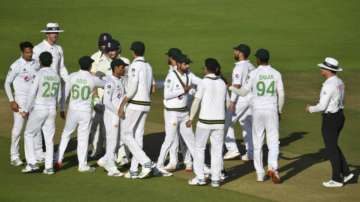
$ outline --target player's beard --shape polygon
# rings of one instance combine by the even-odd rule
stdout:
[[[234,60],[237,61],[239,60],[239,55],[234,54]]]

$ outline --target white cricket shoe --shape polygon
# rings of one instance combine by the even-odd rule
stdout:
[[[143,165],[141,171],[139,175],[139,179],[143,179],[149,176],[152,170],[152,168],[150,167],[145,167]]]
[[[106,160],[105,162],[104,158],[100,158],[97,162],[97,165],[100,167],[104,168],[106,165]]]
[[[47,168],[49,169],[45,169],[43,170],[43,174],[50,175],[56,174],[55,173],[55,172],[53,168]]]
[[[163,168],[161,168],[155,167],[154,170],[154,175],[159,176],[167,177],[172,176],[174,175],[170,172],[169,172]]]
[[[199,179],[196,177],[194,178],[189,180],[188,183],[189,185],[194,186],[201,186],[206,184],[206,183],[205,179]]]
[[[335,188],[342,187],[343,185],[343,183],[337,182],[333,180],[329,180],[331,181],[325,182],[322,183],[324,187],[331,188]]]
[[[17,167],[23,165],[23,161],[21,159],[17,158],[18,159],[11,160],[10,164],[13,166]]]
[[[138,172],[134,172],[128,171],[124,176],[125,178],[130,179],[138,179],[139,177]]]
[[[81,172],[89,172],[90,173],[95,172],[96,169],[93,167],[91,167],[87,165],[83,167],[79,167],[78,171]]]
[[[242,154],[241,159],[243,161],[247,161],[245,162],[249,161],[253,160],[253,159],[249,157],[248,153],[247,153],[243,155]]]
[[[237,151],[228,151],[224,156],[224,160],[230,160],[236,158],[240,156],[240,153]]]
[[[23,171],[20,172],[25,173],[31,173],[39,170],[39,167],[35,165],[27,164],[25,168],[21,170]]]
[[[176,171],[177,167],[175,164],[169,164],[171,163],[167,164],[164,168],[166,170],[170,172],[172,172]]]
[[[220,181],[212,181],[211,184],[212,187],[216,188],[220,187]]]
[[[120,177],[124,175],[123,173],[119,171],[116,167],[111,167],[113,168],[107,169],[108,171],[107,175],[113,177]]]
[[[343,182],[344,184],[349,182],[355,175],[352,173],[350,173],[350,174],[344,177]]]
[[[263,173],[257,173],[257,180],[255,181],[260,182],[264,182],[265,176]]]

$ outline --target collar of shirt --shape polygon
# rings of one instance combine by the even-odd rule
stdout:
[[[268,68],[272,66],[269,65],[259,65],[258,68]]]
[[[207,74],[206,77],[216,78],[217,76],[213,73],[209,73],[211,74]]]
[[[119,78],[113,75],[110,76],[116,81],[120,80],[122,78]]]
[[[249,62],[249,60],[242,60],[234,63],[236,64],[234,65],[240,65],[240,64]]]
[[[133,61],[134,62],[140,60],[146,61],[144,60],[146,59],[142,56],[138,56],[140,57],[136,57]]]
[[[51,45],[45,38],[43,41],[43,42],[45,45],[51,48],[56,44]]]
[[[23,64],[30,64],[28,63],[33,64],[34,60],[32,58],[30,61],[26,61],[22,56],[20,58],[20,62]]]
[[[176,64],[175,66],[169,65],[169,71],[176,70],[177,68]]]
[[[335,75],[333,76],[332,76],[326,79],[324,83],[324,85],[325,85],[329,83],[333,80],[337,78],[337,76]]]

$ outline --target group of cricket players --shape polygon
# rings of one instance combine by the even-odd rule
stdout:
[[[97,165],[105,170],[108,176],[118,177],[123,176],[130,179],[142,179],[152,174],[156,176],[172,176],[173,172],[180,168],[195,172],[195,177],[188,181],[189,185],[204,185],[211,181],[211,187],[219,187],[226,177],[223,161],[237,158],[246,161],[253,161],[257,176],[256,180],[261,182],[269,178],[275,183],[281,182],[278,170],[279,142],[279,122],[284,104],[284,89],[281,74],[269,64],[270,55],[267,49],[258,49],[255,53],[257,68],[248,60],[251,53],[249,45],[241,44],[233,48],[235,63],[232,73],[232,82],[228,83],[221,73],[221,66],[215,58],[207,58],[203,63],[203,77],[199,78],[190,69],[191,59],[178,48],[170,48],[167,53],[169,69],[163,84],[163,95],[165,135],[157,162],[153,162],[143,150],[143,139],[146,120],[151,108],[151,95],[160,84],[154,80],[152,67],[145,59],[145,46],[143,42],[136,41],[132,43],[130,49],[132,57],[131,61],[121,56],[122,49],[121,44],[108,33],[101,33],[98,43],[99,50],[91,56],[84,56],[79,59],[79,71],[69,74],[64,64],[64,53],[62,47],[56,43],[61,29],[57,23],[48,23],[44,31],[46,38],[35,47],[29,42],[20,43],[21,55],[10,67],[5,83],[5,89],[13,112],[14,120],[11,135],[11,164],[15,166],[23,165],[19,152],[19,143],[22,129],[24,128],[24,136],[26,165],[21,172],[29,173],[38,171],[44,162],[43,173],[50,175],[61,169],[64,163],[64,154],[76,128],[78,167],[79,172],[94,172],[95,168],[88,164],[88,156],[97,160]],[[57,110],[65,121],[58,150],[54,151],[55,122]],[[241,155],[235,139],[235,127],[238,122],[241,126],[246,152]],[[269,152],[266,171],[264,170],[262,149],[265,137]],[[205,164],[205,149],[210,138],[210,164]],[[130,163],[129,171],[124,174],[118,168]],[[180,167],[178,155],[182,154],[183,163]],[[227,152],[223,155],[224,147]]]

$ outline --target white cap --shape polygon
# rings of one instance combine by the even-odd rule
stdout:
[[[343,69],[339,66],[339,62],[335,59],[330,57],[326,57],[324,62],[317,65],[320,67],[324,69],[327,69],[333,71],[340,72],[338,71],[343,71]]]
[[[40,31],[43,33],[57,33],[64,32],[64,30],[61,30],[58,23],[54,23],[50,22],[51,23],[47,23],[46,28],[43,30]]]

